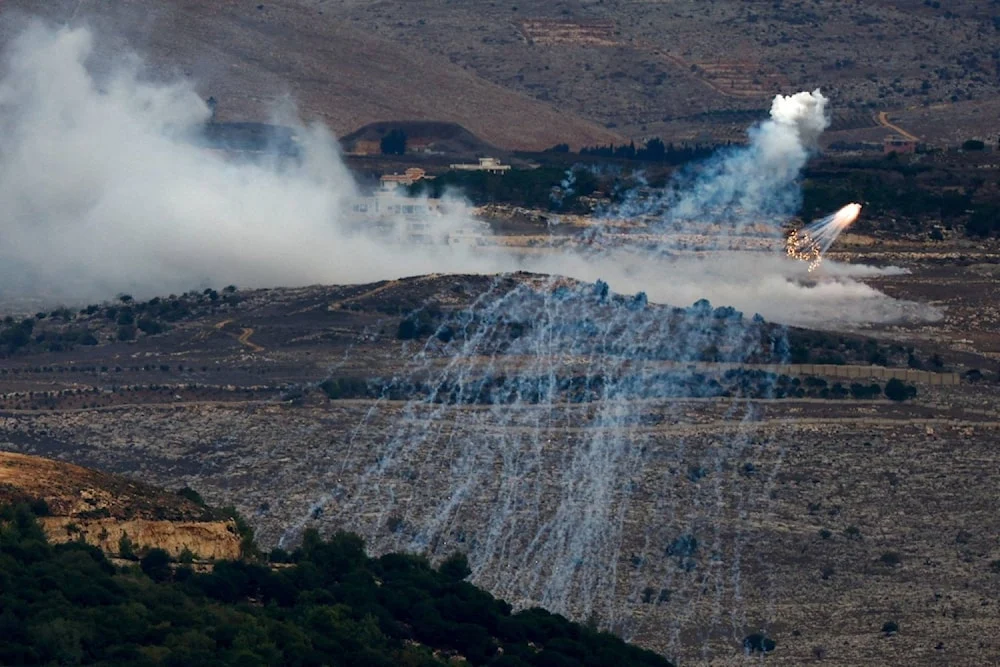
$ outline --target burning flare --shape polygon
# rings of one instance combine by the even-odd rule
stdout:
[[[789,257],[809,263],[808,271],[813,272],[818,268],[825,253],[843,231],[859,217],[862,208],[860,204],[851,203],[831,215],[825,217],[814,222],[802,229],[792,231],[786,241],[786,251]]]

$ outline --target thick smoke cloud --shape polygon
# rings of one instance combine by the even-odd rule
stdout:
[[[206,149],[194,140],[211,113],[190,83],[147,78],[139,57],[118,55],[112,63],[95,56],[95,35],[87,29],[52,28],[36,23],[20,34],[6,49],[0,92],[0,300],[29,296],[49,302],[102,300],[122,291],[145,296],[234,283],[244,287],[363,282],[434,272],[492,272],[525,269],[591,280],[603,278],[621,292],[645,291],[654,300],[684,305],[704,297],[773,319],[799,324],[893,318],[905,313],[898,303],[844,275],[818,291],[795,283],[802,269],[797,263],[756,253],[719,261],[703,258],[666,259],[614,250],[584,256],[572,250],[523,258],[499,245],[478,250],[466,245],[402,245],[358,228],[347,204],[359,194],[331,136],[323,126],[297,127],[302,159],[293,161],[237,161]],[[676,184],[662,199],[670,204],[664,220],[751,221],[773,213],[775,224],[794,211],[797,176],[825,122],[825,99],[816,92],[776,98],[770,120],[751,130],[751,143],[703,164],[682,188]],[[430,221],[439,234],[469,227],[470,216],[455,204],[447,213]]]
[[[441,262],[431,248],[420,254],[389,249],[348,229],[344,208],[357,189],[339,156],[334,138],[321,126],[299,128],[304,149],[300,163],[236,163],[202,147],[192,140],[209,116],[209,109],[189,84],[147,81],[136,58],[119,61],[102,77],[95,75],[93,35],[86,29],[49,30],[36,24],[10,45],[0,90],[0,184],[3,282],[61,299],[103,298],[123,290],[144,293],[184,290],[206,283],[232,282],[254,286],[377,280],[392,272],[415,273],[440,270]],[[452,251],[453,269],[470,266]]]

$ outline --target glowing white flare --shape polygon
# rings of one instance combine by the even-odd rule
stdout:
[[[859,217],[862,206],[857,203],[850,203],[835,213],[812,223],[806,227],[792,232],[786,241],[786,251],[789,257],[810,263],[807,271],[812,272],[818,268],[822,261],[822,257],[843,231]]]
[[[852,203],[845,206],[834,214],[833,219],[833,223],[840,228],[845,228],[855,221],[859,216],[862,208],[860,204],[856,203]]]

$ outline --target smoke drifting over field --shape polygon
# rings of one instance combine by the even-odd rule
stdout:
[[[356,195],[355,185],[338,154],[335,140],[321,125],[298,129],[305,147],[300,163],[234,163],[191,142],[211,112],[189,84],[146,81],[137,60],[125,59],[99,78],[90,67],[94,36],[85,29],[52,31],[36,25],[16,40],[9,51],[0,94],[0,198],[4,203],[2,218],[4,283],[25,285],[63,299],[103,298],[122,290],[151,294],[229,282],[254,286],[377,280],[392,272],[415,273],[432,271],[454,257],[438,258],[432,248],[421,254],[389,250],[365,236],[348,234],[343,214],[346,198]]]
[[[860,320],[898,316],[902,312],[892,300],[844,276],[821,290],[803,288],[790,280],[801,268],[780,258],[740,257],[734,261],[666,260],[607,251],[595,257],[563,252],[525,260],[498,247],[481,253],[464,246],[401,246],[353,228],[345,204],[359,193],[329,132],[321,126],[297,127],[303,157],[297,161],[234,161],[193,142],[211,113],[190,83],[146,78],[140,58],[119,56],[114,63],[94,62],[94,35],[87,29],[54,29],[35,23],[8,46],[0,89],[0,221],[0,298],[28,295],[72,302],[103,299],[122,291],[146,295],[233,283],[246,287],[371,281],[430,272],[491,272],[524,269],[606,280],[618,291],[646,291],[653,299],[682,304],[704,297],[776,319],[806,324],[831,318]],[[777,224],[795,210],[798,195],[795,180],[817,136],[826,128],[825,99],[817,92],[775,98],[771,119],[750,131],[750,144],[712,159],[659,198],[665,223],[692,220],[756,221],[766,216]],[[432,223],[441,230],[461,228],[469,221],[461,206]]]

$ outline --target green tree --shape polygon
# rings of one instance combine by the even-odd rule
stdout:
[[[145,574],[155,581],[161,582],[171,579],[170,558],[169,554],[165,550],[158,548],[153,548],[140,560],[140,567]]]
[[[981,206],[974,211],[966,224],[966,230],[969,235],[984,238],[994,235],[1000,230],[1000,206]]]
[[[389,155],[403,155],[406,153],[408,137],[404,131],[397,128],[390,131],[382,137],[380,144],[382,154]]]
[[[135,552],[134,546],[127,534],[123,532],[122,536],[119,540],[119,549],[118,553],[119,557],[128,560],[137,560],[138,558]]]
[[[908,385],[902,381],[896,378],[892,378],[886,384],[884,391],[886,397],[893,401],[901,402],[913,397],[916,395],[916,388],[911,385]]]
[[[463,580],[469,576],[472,572],[465,554],[456,552],[443,562],[439,569],[440,573],[449,578],[458,581]]]

